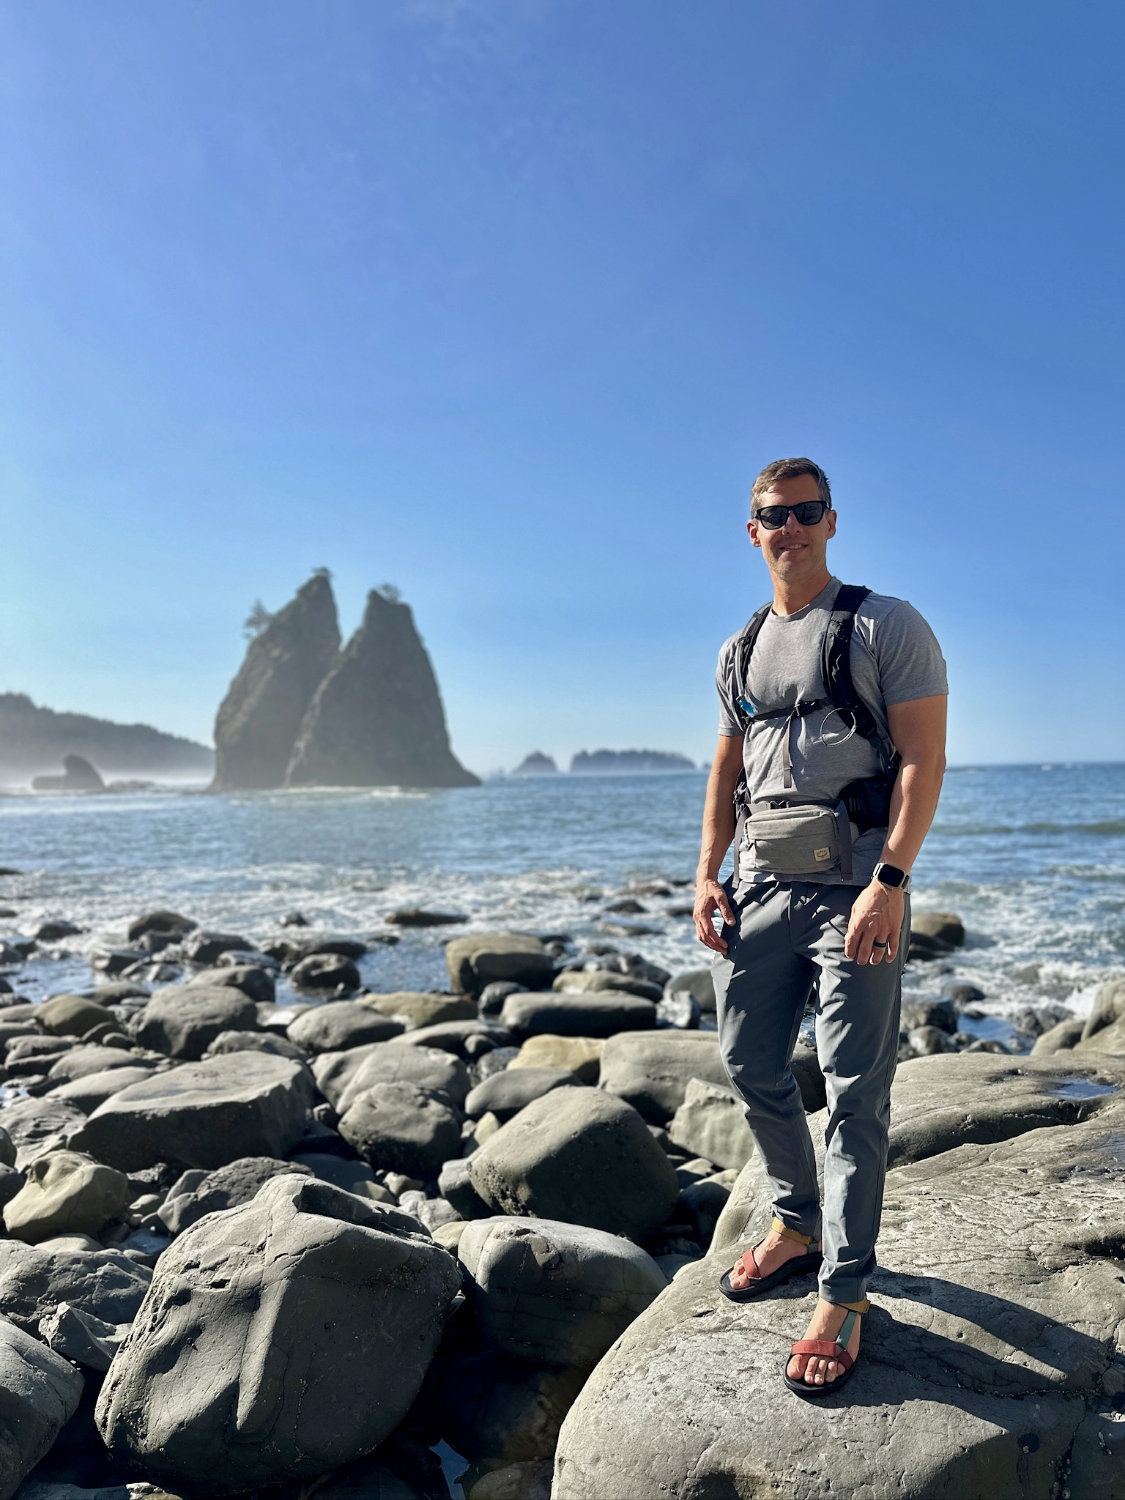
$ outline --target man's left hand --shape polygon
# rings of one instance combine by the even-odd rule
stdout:
[[[901,890],[884,886],[873,879],[860,893],[853,905],[845,942],[845,955],[861,965],[884,961],[893,962],[897,956],[904,914],[904,896]]]

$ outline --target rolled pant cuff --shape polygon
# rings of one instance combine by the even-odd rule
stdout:
[[[866,1284],[853,1278],[836,1281],[831,1284],[821,1283],[818,1288],[820,1298],[834,1305],[848,1307],[863,1312],[867,1311]]]

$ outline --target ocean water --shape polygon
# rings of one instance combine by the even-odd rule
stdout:
[[[317,932],[361,935],[385,931],[385,915],[399,906],[423,906],[466,914],[464,927],[405,931],[398,946],[374,948],[361,965],[366,985],[375,990],[442,988],[446,982],[441,940],[462,931],[517,929],[609,942],[678,971],[707,961],[685,914],[697,855],[704,776],[683,773],[494,781],[475,789],[431,793],[331,790],[213,796],[187,792],[91,797],[26,795],[0,798],[0,864],[21,872],[0,879],[0,936],[31,935],[48,917],[73,920],[85,930],[10,975],[20,992],[33,997],[92,984],[91,953],[123,942],[127,921],[147,909],[167,906],[254,943],[278,932],[281,915],[300,909]],[[905,983],[910,995],[936,995],[949,984],[967,979],[986,992],[985,1008],[1001,1016],[1051,1001],[1084,1014],[1102,980],[1125,969],[1125,764],[954,768],[947,776],[937,817],[914,874],[915,910],[953,910],[966,923],[968,943],[947,962],[911,965]],[[640,897],[646,911],[635,918],[607,917],[603,904],[631,884],[656,880],[679,882],[668,897]],[[623,936],[600,930],[606,920],[625,927]]]

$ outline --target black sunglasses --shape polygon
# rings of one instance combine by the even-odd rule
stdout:
[[[818,499],[814,501],[800,502],[792,506],[772,505],[761,508],[752,515],[752,519],[768,530],[775,530],[784,527],[791,512],[802,526],[812,526],[819,523],[825,514],[831,507],[830,502]]]

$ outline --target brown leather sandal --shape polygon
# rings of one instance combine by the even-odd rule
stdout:
[[[850,1308],[835,1339],[809,1339],[798,1341],[791,1346],[790,1356],[783,1368],[783,1378],[787,1387],[797,1395],[812,1400],[833,1393],[845,1384],[854,1371],[857,1362],[846,1350],[860,1312]],[[841,1372],[832,1379],[819,1384],[808,1383],[804,1378],[794,1379],[788,1373],[787,1364],[795,1355],[806,1355],[834,1360],[841,1368]]]
[[[805,1255],[792,1257],[775,1271],[763,1276],[759,1269],[752,1248],[746,1251],[729,1271],[723,1274],[718,1284],[721,1291],[730,1301],[741,1302],[752,1300],[797,1275],[818,1269],[822,1260],[820,1247],[808,1236],[802,1235],[775,1218],[771,1223],[771,1230],[808,1248]],[[752,1268],[750,1284],[735,1289],[730,1280],[732,1273],[747,1262],[746,1270]]]

